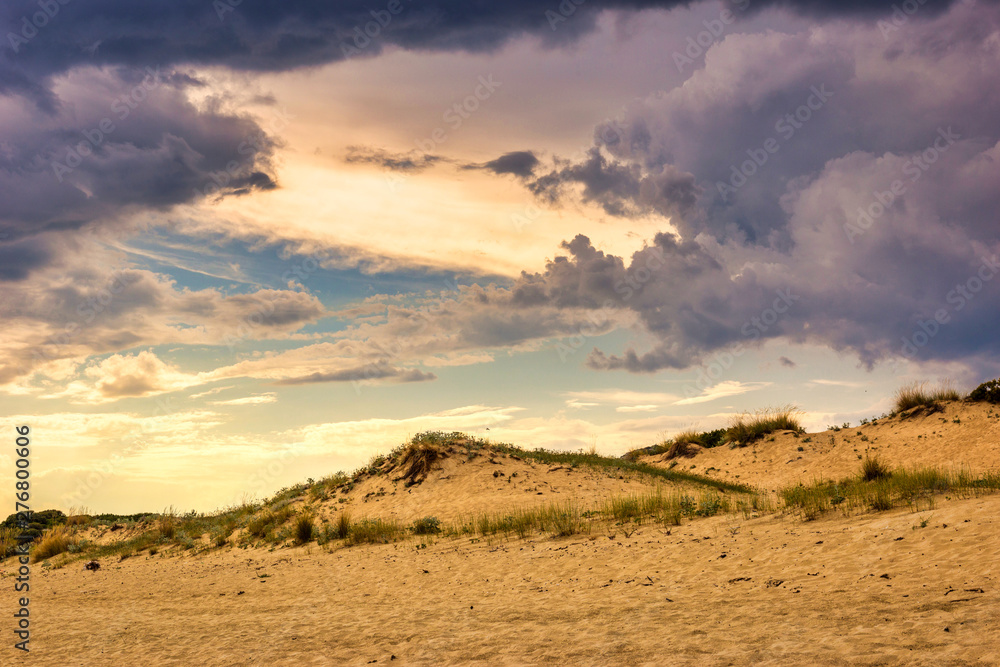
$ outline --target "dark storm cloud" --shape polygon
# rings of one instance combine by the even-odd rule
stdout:
[[[519,35],[534,34],[553,44],[569,41],[594,28],[596,15],[603,10],[636,10],[677,7],[691,3],[678,0],[600,0],[541,3],[531,0],[503,2],[448,0],[369,2],[362,0],[288,0],[278,3],[237,2],[233,0],[148,0],[142,3],[123,0],[91,0],[87,2],[39,2],[35,0],[10,0],[0,5],[0,23],[7,33],[0,63],[0,91],[29,94],[41,105],[52,106],[53,101],[40,82],[80,64],[137,66],[178,64],[219,65],[241,70],[276,71],[331,62],[351,56],[377,54],[384,45],[392,44],[411,49],[490,51]],[[807,0],[775,0],[732,4],[753,9],[776,5],[814,15],[872,15],[892,9],[875,3]],[[945,0],[925,0],[920,11],[928,16],[952,3]]]
[[[0,234],[0,281],[16,281],[23,280],[33,268],[49,261],[54,256],[45,239],[26,239],[10,243],[3,243],[4,234]]]
[[[541,163],[532,151],[515,151],[504,154],[493,160],[484,163],[465,165],[465,169],[482,169],[498,175],[510,174],[522,179],[527,179],[534,175],[534,170]]]
[[[711,48],[704,65],[681,86],[629,104],[620,118],[595,128],[595,145],[581,161],[561,161],[525,184],[537,195],[553,202],[577,195],[623,217],[649,211],[668,216],[679,238],[662,235],[629,261],[600,253],[578,236],[544,273],[521,278],[512,299],[525,308],[555,302],[591,308],[609,298],[614,307],[633,311],[653,340],[645,350],[595,351],[587,362],[594,368],[647,372],[696,364],[713,353],[774,338],[797,343],[812,343],[854,354],[866,366],[900,355],[918,360],[982,359],[1000,354],[1000,340],[984,333],[1000,328],[1000,232],[1000,91],[995,84],[995,36],[1000,28],[1000,10],[995,4],[958,3],[945,13],[928,13],[924,21],[907,20],[902,29],[885,32],[878,22],[837,22],[824,26],[821,40],[814,31],[731,34]],[[657,188],[643,191],[642,184],[658,176]]]
[[[13,112],[0,120],[0,199],[5,203],[0,214],[0,254],[12,257],[0,273],[0,280],[22,279],[32,267],[48,262],[52,255],[45,249],[54,243],[41,237],[95,225],[120,225],[130,212],[165,209],[203,197],[237,195],[276,188],[270,160],[276,143],[252,118],[211,108],[197,109],[185,96],[184,88],[192,84],[188,77],[151,68],[144,70],[81,71],[70,77],[73,106],[45,116],[24,105],[9,107]]]
[[[351,163],[372,164],[387,170],[409,172],[419,172],[443,160],[440,156],[425,154],[418,154],[414,152],[404,153],[395,153],[378,148],[362,146],[350,146],[344,162]]]
[[[692,174],[683,172],[670,165],[662,165],[652,173],[645,173],[639,165],[607,160],[598,147],[589,150],[587,159],[576,164],[566,163],[558,164],[556,168],[528,182],[528,187],[535,195],[552,203],[560,201],[568,185],[583,185],[582,196],[584,201],[598,204],[610,215],[622,218],[654,212],[667,217],[685,214],[695,203],[700,190]]]

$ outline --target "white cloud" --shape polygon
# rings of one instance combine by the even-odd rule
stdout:
[[[731,396],[738,395],[769,386],[773,383],[767,382],[754,382],[724,381],[703,391],[701,395],[676,401],[674,405],[689,405],[707,402],[721,398]]]
[[[566,392],[562,395],[567,397],[566,405],[573,408],[586,407],[609,404],[630,405],[638,405],[642,407],[650,407],[654,409],[661,405],[673,403],[678,397],[674,394],[655,392],[643,392],[620,389],[610,389],[601,391],[578,391]]]
[[[255,405],[260,404],[273,403],[277,401],[277,395],[272,392],[239,398],[213,402],[213,405]]]

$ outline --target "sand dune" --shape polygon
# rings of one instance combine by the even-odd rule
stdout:
[[[382,475],[365,477],[351,489],[322,504],[319,514],[330,517],[346,508],[357,518],[370,517],[392,518],[407,522],[432,514],[443,521],[516,507],[529,507],[555,502],[571,501],[589,504],[615,494],[648,491],[651,486],[672,486],[642,475],[612,476],[591,469],[535,462],[500,452],[470,458],[459,446],[445,449],[445,458],[436,461],[423,483],[410,485],[394,470]]]
[[[593,523],[588,533],[559,538],[539,534],[530,538],[414,536],[388,544],[244,548],[173,550],[103,561],[100,570],[88,573],[79,559],[56,568],[33,566],[31,665],[352,665],[356,664],[791,665],[1000,665],[1000,494],[960,498],[939,497],[933,510],[916,513],[904,508],[847,515],[832,511],[806,523],[794,513],[779,512],[748,519],[738,513],[683,520],[682,525]],[[977,470],[996,469],[1000,418],[988,407],[955,403],[938,413],[889,419],[865,427],[806,435],[781,434],[750,447],[705,449],[679,466],[765,487],[855,473],[866,446],[895,465],[968,465]],[[471,457],[459,447],[436,460],[420,483],[407,486],[388,462],[385,473],[368,476],[313,507],[321,518],[348,508],[356,515],[410,520],[432,514],[451,521],[466,513],[569,499],[589,505],[611,495],[648,489],[663,482],[488,453]],[[128,531],[104,531],[100,539],[121,539]],[[13,564],[6,560],[0,570],[9,583]]]
[[[1000,636],[1000,496],[946,503],[930,514],[928,527],[914,529],[922,516],[903,511],[849,518],[836,516],[805,524],[775,516],[748,521],[717,517],[691,522],[668,533],[644,527],[630,537],[603,534],[557,540],[546,538],[488,544],[444,539],[420,550],[414,541],[325,552],[315,547],[278,552],[233,550],[201,557],[133,558],[89,574],[76,565],[40,576],[33,665],[126,665],[139,664],[280,665],[397,664],[921,664],[925,665],[998,664],[1000,648],[992,638]]]
[[[680,458],[678,464],[682,469],[723,479],[754,484],[766,490],[773,490],[779,486],[822,479],[837,479],[854,474],[861,459],[869,452],[881,457],[893,467],[941,466],[947,468],[966,467],[978,471],[1000,468],[1000,409],[985,403],[950,402],[941,404],[941,412],[918,410],[909,416],[897,416],[880,420],[873,424],[803,435],[783,432],[743,448],[720,447],[700,450],[693,458]],[[661,455],[642,459],[663,465],[670,463]]]

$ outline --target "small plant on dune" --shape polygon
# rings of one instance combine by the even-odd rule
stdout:
[[[351,545],[364,543],[383,544],[396,540],[403,532],[402,527],[394,521],[379,519],[364,519],[352,525],[346,542]]]
[[[335,536],[339,539],[345,539],[349,537],[352,523],[350,513],[345,511],[339,514],[333,530]]]
[[[235,516],[230,515],[225,517],[217,527],[212,531],[211,538],[213,543],[218,547],[224,546],[228,542],[229,536],[237,529],[237,524]]]
[[[584,531],[584,523],[578,508],[570,503],[566,505],[555,509],[550,518],[549,528],[556,537],[568,537]]]
[[[891,477],[892,473],[888,465],[879,457],[870,455],[865,457],[862,463],[861,476],[866,481],[877,481]]]
[[[161,535],[168,540],[174,540],[176,533],[176,526],[177,522],[176,513],[172,506],[163,512],[159,517],[157,521],[157,527]]]
[[[733,418],[726,432],[726,438],[738,446],[745,446],[777,431],[786,430],[796,432],[804,431],[797,418],[800,411],[795,406],[783,406],[785,407],[760,409],[753,413],[744,413]]]
[[[282,526],[290,518],[293,512],[290,507],[286,506],[276,510],[266,510],[249,521],[246,529],[248,534],[253,537],[264,537],[271,533],[273,529]]]
[[[935,389],[926,389],[927,382],[914,382],[897,389],[894,399],[894,413],[896,414],[908,411],[914,408],[920,407],[939,408],[938,403],[944,401],[954,401],[961,400],[962,395],[949,384],[945,383]]]
[[[0,528],[0,560],[7,558],[5,557],[16,555],[18,544],[17,535],[21,532],[15,528]]]
[[[640,457],[646,454],[645,448],[634,448],[628,451],[621,457],[625,460],[630,462],[634,462],[638,461]]]
[[[727,505],[718,493],[714,493],[706,492],[699,503],[697,513],[698,515],[707,517],[714,516],[728,509]]]
[[[722,428],[700,433],[698,437],[698,444],[705,448],[711,448],[719,446],[725,442],[727,429],[720,429]]]
[[[440,533],[442,529],[440,520],[438,518],[431,516],[430,516],[415,520],[412,528],[415,535],[427,535]]]
[[[981,384],[969,394],[969,400],[979,402],[987,402],[993,404],[1000,403],[1000,379],[994,379]]]
[[[408,487],[422,482],[427,476],[436,460],[441,457],[441,446],[435,439],[427,438],[421,439],[421,435],[417,435],[403,451],[399,457],[399,466],[403,471],[400,479],[404,480]]]
[[[312,515],[304,514],[299,516],[295,524],[296,542],[301,545],[311,541],[314,533],[314,525]]]
[[[70,512],[66,519],[66,526],[72,526],[85,525],[91,523],[91,518],[86,507],[78,508],[70,508]]]
[[[701,434],[693,429],[687,429],[676,434],[666,452],[665,458],[669,460],[681,457],[685,457],[692,456],[695,451],[692,446],[694,445],[701,446]]]
[[[870,501],[872,509],[876,511],[887,511],[891,509],[893,505],[891,496],[888,489],[884,488],[879,488]]]
[[[48,530],[36,543],[32,551],[33,562],[37,562],[48,559],[61,553],[69,551],[71,545],[75,545],[76,541],[64,526],[57,526]]]

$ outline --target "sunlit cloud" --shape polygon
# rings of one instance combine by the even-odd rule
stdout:
[[[690,405],[708,402],[721,398],[739,395],[766,387],[771,385],[771,382],[754,382],[724,381],[706,389],[698,396],[683,399],[675,402],[674,405]]]
[[[232,406],[245,405],[256,405],[276,402],[278,400],[276,393],[268,393],[221,401],[215,401],[211,403],[214,405],[228,405]]]

